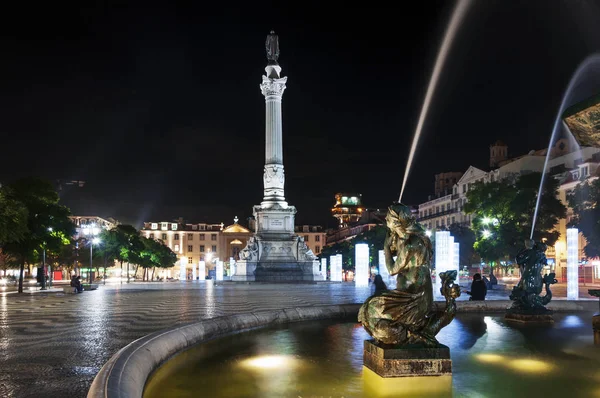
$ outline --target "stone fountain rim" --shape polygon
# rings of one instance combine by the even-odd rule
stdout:
[[[299,307],[276,310],[265,310],[206,319],[194,323],[177,326],[152,333],[136,340],[124,347],[111,357],[96,376],[88,392],[87,398],[123,398],[142,397],[147,380],[156,369],[175,355],[195,345],[220,337],[253,329],[304,321],[332,319],[348,319],[356,316],[362,303],[350,304]],[[508,300],[492,300],[488,301],[457,301],[458,312],[503,312],[513,303]],[[595,307],[596,301],[575,301],[557,300],[550,303],[547,307],[555,312],[568,311],[592,311]],[[437,303],[438,307],[443,305],[442,301]]]

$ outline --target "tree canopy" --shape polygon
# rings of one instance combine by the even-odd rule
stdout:
[[[600,256],[600,208],[599,204],[600,196],[600,179],[596,179],[591,182],[586,181],[577,185],[573,191],[566,197],[570,207],[574,211],[569,223],[570,226],[577,227],[586,239],[587,243],[584,249],[586,256],[591,257],[596,257]]]
[[[54,252],[59,252],[62,246],[69,243],[74,231],[74,226],[69,218],[70,212],[68,208],[59,204],[59,197],[50,182],[36,178],[23,178],[9,185],[12,198],[21,203],[25,207],[27,216],[27,229],[20,239],[2,244],[2,251],[11,256],[20,264],[19,285],[18,291],[22,293],[24,266],[26,262],[31,262],[38,258],[41,251],[45,249]]]
[[[26,206],[14,197],[13,191],[8,186],[4,186],[0,188],[0,248],[4,242],[5,243],[15,242],[24,238],[27,231],[27,219],[28,215]]]
[[[386,233],[386,228],[382,225],[378,225],[362,233],[349,240],[340,242],[333,245],[324,247],[319,256],[321,258],[327,258],[329,267],[329,257],[334,255],[341,254],[342,256],[342,266],[344,270],[353,270],[354,268],[355,245],[358,243],[365,243],[369,245],[370,266],[378,264],[378,251],[383,249],[383,245]]]
[[[464,209],[466,213],[473,214],[473,228],[476,238],[474,248],[483,260],[490,262],[514,257],[523,247],[524,241],[530,237],[532,223],[541,176],[541,173],[528,173],[513,179],[509,178],[498,181],[486,183],[480,182],[472,185],[467,195],[468,201]],[[558,192],[559,182],[553,178],[547,178],[542,189],[542,195],[533,237],[536,241],[545,241],[549,246],[554,244],[561,234],[554,229],[558,221],[566,216],[566,208],[558,198]]]

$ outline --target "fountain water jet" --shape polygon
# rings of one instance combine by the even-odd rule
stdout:
[[[416,129],[414,135],[407,163],[398,202],[401,202],[405,187],[422,130],[439,77],[444,63],[457,31],[472,0],[460,0],[454,10],[449,24],[444,36],[444,38],[439,50],[423,104]]]
[[[539,187],[532,223],[530,239],[533,239],[533,236],[542,194],[542,190],[545,179],[547,168],[551,153],[552,146],[554,145],[559,129],[564,123],[560,124],[562,116],[568,103],[572,102],[572,93],[576,85],[585,74],[591,66],[596,65],[600,66],[600,54],[592,54],[582,61],[574,73],[569,83],[565,92],[555,120],[545,160]]]

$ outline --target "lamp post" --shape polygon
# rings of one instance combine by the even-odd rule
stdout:
[[[43,260],[42,269],[41,286],[41,290],[46,290],[46,243],[44,240],[43,249]],[[48,227],[47,229],[50,233],[53,231],[52,227]],[[52,286],[51,285],[51,277],[50,275],[49,285],[48,287]]]
[[[53,278],[51,265],[47,268],[49,268],[49,273],[48,271],[49,277],[49,286],[47,287],[52,287],[53,282]],[[46,244],[44,244],[44,270],[46,267],[45,261],[46,257]],[[48,230],[49,232],[53,232],[53,228],[49,226]],[[45,278],[44,279],[45,281]]]
[[[87,226],[82,229],[84,236],[89,237],[90,243],[90,260],[89,279],[89,283],[92,284],[93,254],[93,245],[100,243],[100,239],[95,237],[100,233],[100,229],[94,224],[89,225],[91,226]]]

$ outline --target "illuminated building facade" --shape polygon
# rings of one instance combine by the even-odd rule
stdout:
[[[361,219],[364,208],[362,201],[362,195],[353,193],[337,193],[335,196],[335,203],[331,211],[334,218],[338,219],[340,228],[346,227],[351,224],[356,223]]]

